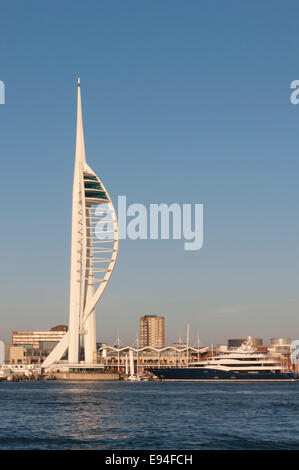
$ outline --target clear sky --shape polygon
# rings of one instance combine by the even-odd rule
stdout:
[[[6,84],[6,105],[0,105],[1,207],[0,338],[8,341],[12,329],[48,329],[54,325],[68,322],[68,308],[71,202],[75,142],[76,78],[81,77],[87,160],[103,181],[114,201],[118,195],[126,195],[129,203],[204,203],[204,247],[198,251],[184,251],[182,241],[121,241],[118,261],[110,282],[97,308],[97,339],[113,343],[119,333],[123,344],[135,342],[139,315],[152,313],[165,315],[167,344],[184,336],[189,321],[192,343],[198,334],[203,344],[226,342],[228,337],[256,336],[266,339],[278,336],[299,339],[298,199],[299,107],[290,103],[290,82],[299,78],[298,29],[299,6],[297,1],[169,0],[28,0],[2,3],[0,15],[0,79]]]

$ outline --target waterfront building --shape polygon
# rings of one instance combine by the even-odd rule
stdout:
[[[5,361],[5,345],[2,340],[1,342],[0,340],[0,365],[4,363]]]
[[[47,331],[41,331],[37,330],[31,331],[12,331],[12,345],[7,345],[7,351],[5,357],[5,363],[16,364],[40,364],[50,353],[62,339],[67,331],[67,325],[58,325]]]
[[[11,364],[23,364],[26,362],[25,359],[25,347],[23,346],[9,346],[9,353],[8,360],[7,362]]]
[[[162,348],[146,347],[135,348],[130,346],[125,346],[121,348],[106,345],[98,349],[98,362],[103,364],[111,370],[125,373],[127,363],[130,355],[130,350],[133,354],[134,367],[137,372],[144,372],[149,367],[164,367],[168,366],[175,367],[185,366],[190,363],[199,361],[210,355],[209,348],[207,347],[198,349],[193,347],[177,347],[170,346]]]
[[[52,328],[48,331],[37,331],[39,330],[31,331],[12,331],[12,346],[23,346],[28,349],[39,349],[51,351],[59,342],[63,337],[67,330],[67,326],[63,325],[59,325]]]
[[[146,315],[140,318],[140,347],[146,347],[163,348],[165,345],[165,336],[164,317],[155,315]]]
[[[67,332],[67,325],[58,325],[47,331],[41,331],[37,330],[31,331],[12,331],[12,345],[9,346],[8,359],[6,362],[13,364],[32,364],[36,363],[40,364],[51,352],[61,340]]]
[[[80,78],[78,79],[77,98],[77,122],[75,163],[73,185],[72,210],[71,251],[69,313],[69,328],[61,340],[45,360],[42,366],[46,368],[57,365],[67,352],[67,363],[71,368],[82,369],[96,363],[96,330],[95,307],[107,285],[115,264],[118,250],[118,231],[116,214],[110,197],[102,182],[86,162],[82,115]]]
[[[11,345],[9,344],[5,344],[4,347],[4,363],[5,363],[9,362],[10,358],[10,349]]]

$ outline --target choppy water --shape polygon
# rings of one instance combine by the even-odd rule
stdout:
[[[299,383],[251,383],[247,384],[209,383],[159,383],[93,382],[83,383],[54,382],[44,382],[0,383],[0,449],[196,449],[299,449]]]

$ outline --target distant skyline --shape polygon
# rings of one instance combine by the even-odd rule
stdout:
[[[290,103],[290,83],[299,78],[297,54],[299,4],[290,0],[287,9],[282,1],[262,2],[171,0],[145,2],[133,0],[51,1],[5,3],[1,8],[0,80],[5,83],[5,104],[0,104],[1,206],[1,281],[0,338],[8,342],[12,330],[50,329],[54,325],[68,323],[71,206],[76,124],[76,78],[81,77],[86,154],[92,167],[103,181],[115,204],[119,195],[126,195],[128,203],[202,203],[204,207],[204,247],[197,251],[183,251],[181,240],[121,240],[116,267],[109,284],[97,307],[97,341],[113,343],[119,334],[124,344],[135,343],[140,316],[150,314],[165,316],[166,345],[186,336],[186,325],[190,322],[190,343],[195,342],[198,334],[202,344],[225,343],[228,338],[254,336],[266,340],[278,336],[299,339],[298,200],[299,107]]]

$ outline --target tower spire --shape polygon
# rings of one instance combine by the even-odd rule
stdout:
[[[43,363],[43,367],[48,367],[61,360],[68,349],[68,365],[81,364],[83,354],[85,364],[93,364],[96,360],[96,334],[95,307],[108,283],[115,264],[118,250],[118,233],[116,213],[110,198],[102,182],[86,162],[85,153],[81,98],[80,78],[77,80],[77,120],[75,161],[73,185],[70,277],[69,320],[69,330]],[[107,240],[106,233],[102,228],[103,218],[110,224],[113,238]]]
[[[76,163],[82,162],[80,163],[84,164],[86,162],[85,151],[84,136],[83,125],[82,112],[81,93],[80,78],[78,78],[78,82],[77,103],[77,119],[76,142]]]

